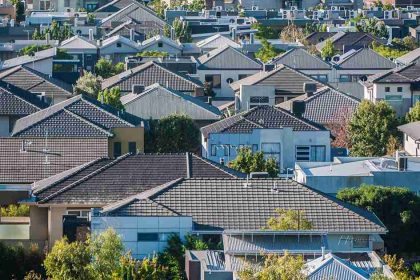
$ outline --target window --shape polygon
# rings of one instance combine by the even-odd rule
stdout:
[[[296,158],[296,161],[325,161],[326,159],[326,147],[324,146],[296,146],[295,154]]]
[[[369,247],[369,235],[355,235],[357,236],[353,236],[353,248],[365,248]]]
[[[85,220],[90,220],[90,210],[84,210],[74,209],[72,210],[67,210],[67,215],[73,215],[77,217],[78,218],[87,219]]]
[[[117,42],[116,46],[117,48],[121,48],[122,44],[119,42]]]
[[[326,75],[311,75],[311,77],[322,82],[328,82],[328,76]]]
[[[238,76],[238,80],[239,80],[243,79],[249,76],[249,74],[239,74]]]
[[[166,242],[169,238],[170,237],[173,235],[178,235],[178,233],[172,232],[167,232],[163,233],[159,233],[159,241]]]
[[[253,153],[258,151],[258,144],[252,144],[252,151]]]
[[[51,0],[41,0],[40,3],[40,10],[49,10],[51,6],[50,1]]]
[[[154,232],[149,232],[147,233],[138,233],[137,237],[137,241],[150,242],[155,242],[159,241],[159,234]]]
[[[324,146],[311,146],[311,161],[317,161],[321,162],[325,161],[326,155],[326,147]]]
[[[129,142],[128,145],[129,153],[134,154],[138,153],[137,152],[137,149],[136,142]]]
[[[224,156],[229,156],[230,146],[228,145],[223,145]]]
[[[92,55],[86,55],[86,60],[92,60]]]
[[[277,96],[276,98],[275,96],[275,103],[276,105],[284,102],[285,101],[285,97],[281,96]]]
[[[115,159],[116,158],[120,156],[121,156],[122,153],[121,148],[121,142],[114,142],[113,146],[114,150],[113,149],[114,155]]]
[[[158,42],[158,47],[161,48],[163,47],[163,42]]]
[[[205,80],[206,82],[211,84],[212,88],[221,88],[221,75],[205,75]]]
[[[212,144],[211,147],[211,156],[216,156],[217,150],[217,146],[214,144]]]
[[[339,82],[351,82],[351,76],[349,75],[340,75],[339,80]]]
[[[390,87],[385,87],[385,92],[390,92]]]
[[[232,78],[228,78],[227,80],[226,78],[226,82],[229,84],[233,83],[233,79]]]
[[[269,97],[265,96],[254,96],[250,97],[250,102],[253,103],[268,103],[269,101]]]
[[[264,156],[264,158],[268,159],[269,158],[273,158],[277,161],[275,162],[280,162],[280,151],[281,153],[280,147],[280,143],[262,143],[261,146],[261,151],[263,152]]]
[[[402,96],[400,95],[386,95],[385,98],[386,101],[391,102],[398,102],[402,101]]]
[[[296,152],[295,150],[296,156],[296,161],[309,161],[310,157],[310,146],[296,146]]]
[[[397,92],[403,92],[403,88],[401,87],[397,87]]]

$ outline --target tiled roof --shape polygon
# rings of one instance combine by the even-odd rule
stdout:
[[[326,87],[314,93],[312,96],[303,95],[276,105],[291,112],[293,101],[298,100],[303,100],[305,103],[305,111],[302,116],[311,121],[320,124],[329,124],[336,123],[339,119],[341,113],[352,114],[354,113],[360,103],[360,101],[353,97],[342,92]]]
[[[397,61],[406,65],[410,64],[411,63],[420,58],[420,48],[418,48],[396,59]]]
[[[134,1],[132,0],[114,0],[98,8],[95,12],[116,12],[132,3]]]
[[[155,43],[159,42],[163,42],[177,49],[182,50],[182,45],[179,43],[165,36],[159,35],[155,35],[157,36],[154,36],[141,42],[141,48],[143,48],[143,49],[148,47]]]
[[[336,34],[336,32],[314,32],[310,34],[304,39],[311,45],[315,45],[321,42],[322,42]]]
[[[240,45],[229,38],[219,34],[216,34],[212,36],[198,42],[196,44],[197,47],[202,48],[214,49],[219,48],[219,47],[228,45],[235,48],[240,48]]]
[[[118,111],[87,96],[83,95],[78,95],[40,111],[23,118],[19,119],[16,123],[11,136],[23,136],[44,137],[48,132],[48,135],[58,137],[107,137],[113,135],[108,131],[114,127],[133,127],[141,122],[139,119],[130,116],[130,121],[125,116],[130,114],[124,114],[118,115]]]
[[[410,64],[410,65],[399,67],[393,69],[369,76],[366,82],[362,83],[368,86],[374,83],[412,83],[418,81],[420,78],[420,65],[414,64]]]
[[[324,128],[313,124],[309,121],[295,116],[284,109],[268,106],[258,106],[253,108],[248,111],[232,116],[209,125],[200,129],[205,138],[211,133],[251,133],[253,129],[260,128],[275,128],[290,127],[297,131],[312,131],[323,130]]]
[[[115,87],[115,86],[119,87],[122,92],[131,92],[133,83],[134,84],[149,86],[156,83],[159,83],[175,90],[183,92],[194,92],[196,88],[202,88],[202,82],[174,72],[152,61],[151,61],[131,69],[109,78],[103,81],[102,86],[103,89]]]
[[[1,81],[0,82],[0,115],[13,115],[22,116],[29,115],[49,106],[38,98],[31,93],[14,87]]]
[[[329,38],[332,42],[335,50],[341,52],[345,52],[349,50],[354,49],[367,48],[372,42],[376,42],[380,44],[386,44],[387,41],[374,36],[368,33],[362,32],[342,32],[340,31],[333,36]],[[320,52],[324,46],[327,40],[319,43],[315,46]]]
[[[398,126],[398,130],[399,130],[406,134],[415,140],[420,140],[420,121],[416,121],[418,122],[412,122],[404,125]]]
[[[0,73],[0,80],[4,81],[24,90],[29,91],[33,93],[37,93],[44,92],[48,96],[64,96],[69,97],[73,95],[73,91],[72,86],[28,67],[26,66],[16,66],[16,67],[6,70]]]
[[[373,69],[377,70],[382,69],[391,69],[396,67],[396,64],[390,60],[382,56],[376,52],[369,48],[362,48],[355,51],[350,51],[342,55],[339,60],[336,64],[338,65],[340,69]]]
[[[27,55],[18,56],[18,57],[6,60],[2,62],[0,62],[0,69],[8,69],[16,66],[23,65],[36,62],[37,61],[41,61],[41,60],[53,58],[56,54],[56,48],[52,48],[44,50],[36,52],[35,52],[33,56]]]
[[[246,69],[247,70],[261,70],[262,66],[261,64],[240,51],[232,47],[227,45],[213,50],[197,58],[197,60],[200,64],[197,69],[205,70],[209,69],[228,70]]]
[[[118,42],[130,47],[134,50],[136,51],[140,51],[141,49],[140,45],[135,42],[130,40],[131,39],[118,35],[114,35],[116,36],[109,37],[102,41],[102,44],[101,49],[105,48],[114,44]]]
[[[37,197],[40,203],[79,204],[98,204],[103,205],[117,201],[135,195],[152,188],[183,177],[218,178],[231,178],[239,176],[243,176],[243,174],[205,159],[193,154],[148,154],[128,155],[115,159],[102,159],[84,167],[69,176],[59,176],[57,181],[49,180],[48,184],[42,183],[42,188],[37,188],[35,183],[34,193]]]
[[[76,35],[72,37],[65,40],[61,42],[60,47],[60,48],[69,49],[91,49],[96,50],[97,46],[95,41],[89,41],[88,39],[78,35]]]
[[[312,231],[336,232],[338,233],[353,232],[386,233],[386,228],[374,214],[341,201],[291,180],[273,179],[252,179],[248,181],[244,179],[198,179],[194,178],[177,181],[147,196],[150,200],[182,216],[192,216],[195,230],[226,230],[230,231],[243,230],[262,230],[269,218],[275,216],[275,209],[288,209],[299,210],[312,224]],[[131,202],[103,214],[119,215]],[[142,212],[130,212],[129,215],[142,216]]]
[[[294,48],[272,59],[271,63],[276,64],[283,64],[295,69],[304,70],[312,69],[317,70],[331,70],[331,65],[324,61],[320,58],[316,56],[311,54],[303,48]]]
[[[319,89],[320,88],[326,85],[297,70],[291,68],[285,65],[279,65],[271,71],[267,72],[262,71],[235,82],[230,85],[233,90],[237,92],[240,88],[240,85],[261,85],[274,86],[277,94],[294,95],[299,95],[304,94],[303,87],[303,83],[315,83]]]

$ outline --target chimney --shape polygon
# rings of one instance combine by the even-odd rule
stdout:
[[[132,86],[132,93],[134,94],[138,94],[142,93],[145,89],[145,86],[144,85],[134,84]]]
[[[295,116],[300,117],[302,116],[305,111],[305,107],[306,105],[304,101],[302,100],[295,100],[293,101],[292,102],[292,112]]]
[[[231,32],[232,36],[232,40],[235,41],[236,41],[236,28],[232,28]]]
[[[102,40],[97,40],[97,47],[102,47]]]
[[[210,105],[212,105],[212,97],[210,96],[208,96],[207,103]]]
[[[93,29],[89,29],[88,33],[89,35],[89,40],[92,41],[94,40],[93,36],[94,38],[93,33]]]
[[[255,34],[254,33],[250,33],[249,42],[249,44],[254,44],[254,38]]]
[[[321,250],[322,260],[325,260],[325,247],[323,246],[322,245]]]
[[[303,86],[303,91],[306,93],[307,97],[308,97],[312,96],[315,91],[316,93],[317,88],[315,83],[304,83]]]
[[[170,34],[171,38],[169,39],[174,40],[175,40],[175,32],[173,27],[171,27],[170,32]]]
[[[135,37],[134,39],[134,29],[132,28],[130,28],[129,32],[130,30],[130,40],[133,41],[134,41]]]

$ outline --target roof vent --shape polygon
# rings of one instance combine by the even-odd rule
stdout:
[[[248,188],[251,187],[251,183],[249,181],[249,175],[247,175],[246,180],[246,181],[243,185],[244,188]]]
[[[312,96],[315,91],[316,93],[317,87],[318,86],[314,83],[304,83],[303,86],[303,90],[307,95],[308,97]]]
[[[132,93],[134,94],[138,94],[142,93],[145,89],[145,86],[144,85],[134,84],[132,86]]]
[[[259,119],[258,122],[260,125],[264,125],[264,120],[263,119]]]
[[[251,171],[250,176],[251,179],[256,178],[269,178],[269,176],[268,172],[252,172]]]

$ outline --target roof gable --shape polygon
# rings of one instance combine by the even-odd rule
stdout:
[[[396,67],[396,64],[390,60],[382,56],[376,52],[371,49],[367,48],[363,48],[347,56],[346,56],[342,59],[337,63],[341,69],[392,69]]]
[[[44,108],[48,105],[42,102],[36,97],[29,93],[18,94],[16,90],[9,88],[8,90],[6,85],[4,88],[2,83],[0,83],[0,115],[18,115],[20,116],[29,115],[38,111],[42,108]]]
[[[240,48],[240,45],[229,38],[221,35],[219,34],[215,34],[215,35],[200,41],[196,43],[196,46],[200,48],[204,48],[213,49],[219,48],[221,46],[225,46],[227,45],[236,48]]]
[[[63,41],[60,46],[60,48],[67,49],[95,49],[96,51],[97,47],[96,44],[84,38],[77,35],[74,36],[64,41]]]
[[[200,69],[213,69],[234,70],[238,69],[257,70],[262,70],[262,65],[238,50],[234,48],[229,46],[225,46],[214,50],[208,53],[201,56],[197,59],[201,64],[197,67]]]
[[[418,48],[414,50],[409,52],[406,54],[396,59],[397,61],[406,65],[410,64],[410,63],[414,62],[420,58],[420,48]]]
[[[332,66],[318,57],[311,54],[304,49],[300,48],[294,48],[274,58],[271,63],[276,64],[283,64],[295,69],[321,69],[330,70]]]

